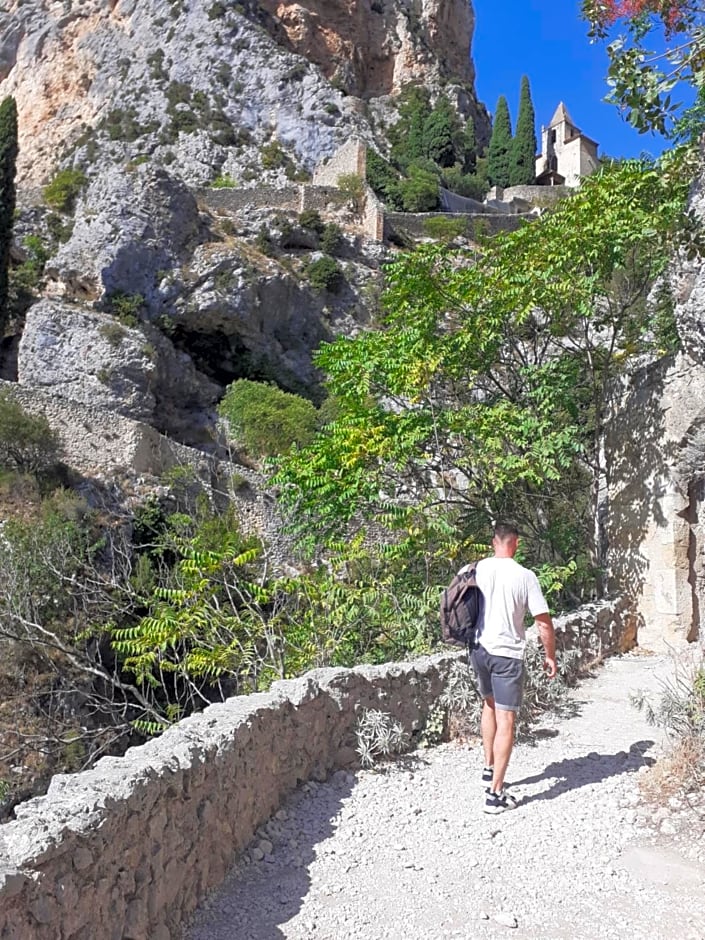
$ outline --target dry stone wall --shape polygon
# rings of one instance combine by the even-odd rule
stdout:
[[[411,734],[420,731],[444,687],[450,667],[463,653],[425,657],[416,662],[312,671],[299,679],[276,682],[270,692],[236,697],[180,722],[160,737],[117,758],[103,758],[90,772],[55,776],[46,795],[16,807],[16,820],[0,827],[0,939],[13,940],[178,940],[182,923],[209,892],[222,881],[230,864],[251,840],[257,828],[275,812],[287,794],[306,779],[323,779],[335,769],[356,766],[355,725],[362,708],[380,709],[394,715]],[[556,621],[560,646],[579,646],[587,658],[630,645],[634,636],[622,602],[598,604]]]
[[[362,141],[353,139],[349,141],[338,149],[328,161],[320,165],[315,169],[313,177],[313,184],[336,187],[340,176],[352,174],[360,176],[362,180],[366,179],[366,165],[367,147]]]
[[[510,215],[482,213],[395,213],[385,213],[384,223],[385,227],[385,238],[389,238],[393,233],[403,233],[416,238],[429,237],[426,227],[426,222],[431,218],[465,219],[467,223],[467,230],[470,237],[482,235],[487,236],[494,235],[503,231],[514,231],[519,228],[523,220],[532,220],[536,218],[534,214]]]
[[[0,389],[9,393],[28,413],[44,415],[57,436],[62,454],[70,462],[70,466],[87,476],[102,477],[106,476],[115,477],[123,473],[159,476],[176,465],[190,466],[202,480],[209,480],[215,469],[214,459],[205,453],[180,444],[160,434],[150,426],[99,407],[84,404],[54,395],[36,388],[0,380]]]

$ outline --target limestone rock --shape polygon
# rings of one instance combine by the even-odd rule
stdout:
[[[150,421],[156,402],[149,383],[154,373],[154,364],[147,353],[144,334],[116,323],[110,318],[61,301],[43,300],[32,307],[28,313],[18,356],[18,379],[23,385],[55,389],[61,396],[111,409],[135,419]]]
[[[129,174],[114,168],[107,168],[91,184],[77,206],[75,223],[71,237],[48,263],[47,274],[54,280],[53,292],[94,299],[117,293],[142,295],[148,308],[158,312],[163,304],[156,281],[158,272],[163,276],[185,257],[198,236],[199,215],[195,197],[183,183],[162,170],[141,165]]]
[[[75,159],[91,173],[95,160],[104,165],[106,157],[118,162],[149,155],[157,164],[169,165],[188,183],[202,183],[215,177],[235,148],[246,149],[225,168],[229,172],[251,159],[257,165],[259,146],[274,137],[291,150],[296,162],[311,167],[323,156],[330,155],[350,132],[351,123],[369,139],[370,128],[340,92],[330,86],[317,68],[280,46],[262,29],[254,13],[249,17],[232,8],[220,15],[218,5],[202,0],[183,4],[160,0],[87,0],[67,11],[65,5],[44,0],[10,0],[9,20],[0,36],[0,96],[15,95],[20,115],[20,154],[18,172],[20,184],[44,184],[60,164]]]
[[[376,133],[366,118],[363,102],[396,94],[405,82],[416,81],[438,88],[442,80],[465,113],[473,115],[480,144],[490,135],[488,114],[472,94],[473,70],[469,54],[475,15],[468,0],[426,0],[413,6],[402,0],[276,0],[214,3],[209,0],[138,0],[88,0],[71,4],[39,0],[10,0],[0,31],[0,97],[15,96],[20,116],[19,183],[25,186],[46,184],[58,166],[79,165],[91,175],[102,173],[107,161],[123,165],[136,158],[169,167],[189,184],[202,184],[225,172],[252,186],[265,175],[282,180],[286,160],[262,161],[262,147],[277,140],[290,162],[288,170],[311,169],[353,135],[372,142]]]
[[[211,406],[222,389],[198,373],[187,355],[176,350],[168,339],[155,331],[126,327],[111,317],[65,301],[46,299],[34,305],[29,311],[18,354],[18,379],[22,386],[49,389],[60,397],[104,408],[134,419],[144,421],[185,441],[208,439],[215,418]]]

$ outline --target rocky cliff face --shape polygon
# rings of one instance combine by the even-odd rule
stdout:
[[[0,28],[0,96],[14,94],[20,113],[20,183],[45,183],[59,164],[74,164],[96,173],[106,160],[150,159],[167,166],[189,183],[203,183],[224,172],[250,184],[263,170],[309,171],[354,133],[371,141],[374,136],[359,98],[393,94],[408,80],[436,84],[441,78],[461,83],[463,108],[476,116],[479,140],[486,136],[487,117],[472,93],[473,74],[469,54],[474,19],[468,0],[310,0],[299,2],[210,0],[10,0],[9,14]],[[285,153],[262,160],[261,148],[276,140]]]
[[[386,0],[261,0],[260,6],[272,17],[269,22],[281,28],[274,35],[283,33],[290,48],[318,65],[326,77],[342,84],[350,94],[368,98],[395,93],[407,82],[428,82],[443,78],[458,82],[473,83],[474,77],[469,51],[474,24],[473,12],[468,0],[417,0],[411,3]]]
[[[311,171],[353,136],[384,147],[384,123],[367,117],[380,111],[393,121],[393,97],[406,82],[418,81],[452,96],[463,113],[474,115],[478,140],[487,137],[487,114],[475,99],[469,53],[474,21],[469,0],[89,0],[11,0],[0,24],[0,97],[14,95],[20,118],[19,201],[24,210],[16,225],[15,257],[22,258],[26,236],[39,234],[50,254],[43,301],[34,306],[7,345],[18,349],[16,363],[1,362],[3,374],[27,385],[143,420],[184,442],[202,447],[214,438],[215,404],[227,384],[240,376],[277,381],[282,387],[316,397],[318,378],[311,355],[321,341],[357,328],[372,315],[384,250],[362,239],[354,213],[322,202],[323,215],[347,229],[336,251],[342,284],[339,290],[316,289],[307,276],[320,236],[297,229],[297,209],[261,199],[262,192],[310,178]],[[62,169],[80,170],[85,183],[73,210],[52,217],[43,205],[42,187]],[[215,180],[253,194],[253,203],[226,218],[207,208],[198,191]]]

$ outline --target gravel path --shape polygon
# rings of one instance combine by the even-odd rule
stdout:
[[[576,716],[544,721],[533,745],[521,744],[514,750],[508,780],[521,806],[496,817],[482,813],[481,748],[450,744],[415,754],[406,764],[352,774],[337,772],[326,784],[306,783],[262,831],[220,890],[198,911],[187,933],[188,940],[424,940],[512,937],[542,940],[598,940],[602,938],[657,938],[661,940],[705,940],[705,822],[676,802],[658,811],[639,800],[638,778],[659,754],[658,734],[627,701],[630,688],[658,689],[659,678],[669,675],[673,665],[662,657],[631,654],[610,660],[595,679],[588,680],[575,692]]]

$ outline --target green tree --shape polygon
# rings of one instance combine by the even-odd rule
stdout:
[[[18,140],[17,110],[14,98],[9,97],[0,102],[0,331],[7,321],[8,277],[16,196],[15,181]]]
[[[510,173],[512,142],[512,133],[510,115],[506,98],[502,95],[498,99],[488,151],[488,177],[491,185],[505,188],[510,185]]]
[[[402,172],[406,172],[411,162],[425,156],[425,146],[424,127],[432,111],[429,92],[421,86],[407,85],[401,92],[398,102],[399,120],[389,129],[389,137],[391,145],[391,160]]]
[[[463,130],[461,139],[462,157],[462,168],[464,173],[468,174],[472,174],[476,171],[477,149],[477,144],[474,121],[469,117]]]
[[[377,196],[381,199],[393,210],[399,210],[403,208],[400,189],[401,177],[398,171],[372,148],[367,149],[367,163],[366,170],[368,183]]]
[[[441,96],[433,109],[424,122],[423,129],[423,143],[424,155],[440,167],[450,167],[455,163],[462,150],[462,129],[457,112],[447,98]]]
[[[439,183],[438,176],[433,172],[425,167],[411,165],[408,178],[402,182],[401,187],[402,203],[404,211],[411,212],[428,212],[433,211],[438,207],[439,191]]]
[[[535,116],[528,77],[523,75],[521,84],[519,111],[515,133],[512,143],[510,159],[509,177],[510,185],[532,185],[535,181],[535,169],[537,145],[535,130]]]
[[[681,178],[632,161],[591,176],[576,194],[533,223],[470,252],[426,246],[401,257],[387,268],[387,316],[383,330],[323,346],[317,360],[340,407],[339,418],[309,446],[284,461],[276,479],[309,532],[339,534],[343,526],[385,525],[407,535],[428,558],[463,556],[488,528],[489,519],[512,514],[528,534],[527,550],[536,565],[551,564],[564,574],[594,570],[602,564],[598,495],[608,471],[599,445],[617,374],[632,355],[661,354],[673,338],[665,311],[646,304],[650,287],[665,267],[682,219],[687,187]]]

